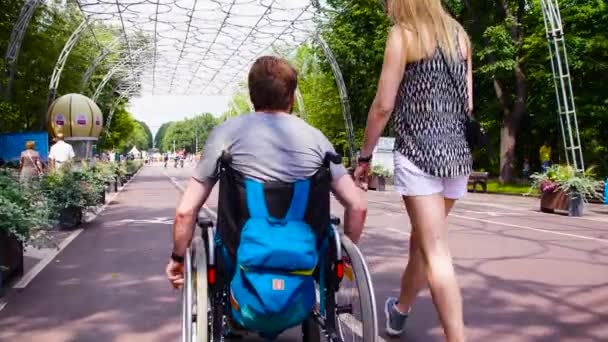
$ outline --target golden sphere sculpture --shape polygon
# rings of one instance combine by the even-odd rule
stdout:
[[[66,141],[70,141],[97,140],[103,127],[103,117],[100,109],[93,101],[84,95],[76,94],[67,94],[55,100],[49,108],[48,116],[49,122],[49,132],[54,138],[61,132],[64,136]]]
[[[47,114],[48,122],[48,129],[51,136],[56,138],[59,133],[64,135],[64,140],[73,146],[77,160],[87,160],[92,158],[93,148],[97,141],[103,127],[103,116],[100,109],[92,100],[85,96],[80,94],[67,94],[55,100],[51,105]]]

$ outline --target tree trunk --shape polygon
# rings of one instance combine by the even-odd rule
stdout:
[[[514,171],[516,163],[515,157],[516,137],[516,129],[514,129],[508,125],[502,125],[500,133],[500,175],[499,179],[500,183],[509,183],[513,181],[514,177]]]

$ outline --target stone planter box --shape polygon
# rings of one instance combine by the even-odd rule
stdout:
[[[62,229],[73,229],[78,227],[82,222],[83,217],[81,208],[76,207],[68,207],[60,210],[59,215],[59,227]]]
[[[100,193],[100,197],[99,204],[105,204],[106,198],[106,193],[105,189],[106,188],[102,189]]]
[[[24,264],[23,251],[23,245],[17,238],[5,232],[0,232],[0,295],[3,293],[2,289],[10,280],[23,275]]]
[[[383,176],[379,176],[374,175],[370,176],[370,181],[368,185],[368,188],[374,190],[381,191],[385,191],[386,187],[386,178]]]
[[[582,216],[583,212],[584,202],[582,198],[578,197],[573,197],[569,196],[561,190],[557,190],[549,193],[542,193],[541,198],[541,212],[552,213],[556,210],[567,211],[570,216]]]

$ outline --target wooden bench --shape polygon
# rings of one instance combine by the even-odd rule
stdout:
[[[487,172],[472,172],[468,180],[468,185],[472,185],[472,192],[476,192],[477,185],[480,185],[484,193],[487,192],[487,185],[489,173]]]

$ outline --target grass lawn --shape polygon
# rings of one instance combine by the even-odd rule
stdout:
[[[488,193],[504,193],[519,194],[523,194],[528,193],[529,189],[529,185],[525,184],[501,184],[497,181],[488,181],[487,188]]]

